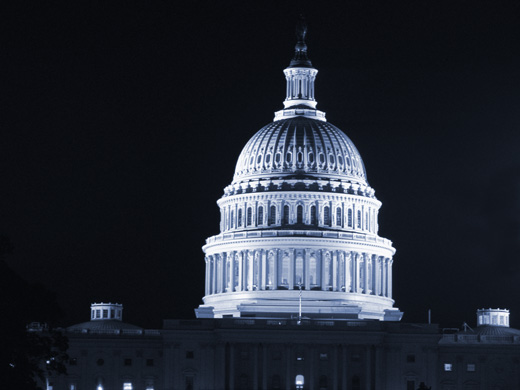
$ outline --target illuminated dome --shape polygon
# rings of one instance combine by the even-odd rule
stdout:
[[[217,201],[221,213],[220,234],[208,238],[204,247],[206,270],[204,303],[195,310],[198,318],[246,317],[288,318],[293,317],[352,319],[401,320],[402,312],[392,306],[392,269],[394,249],[391,241],[378,236],[378,214],[381,204],[368,184],[362,159],[352,141],[339,129],[326,121],[325,113],[316,109],[317,103],[314,96],[314,84],[317,72],[308,58],[305,41],[306,27],[302,22],[298,27],[294,58],[284,72],[287,84],[284,108],[275,113],[274,121],[258,131],[244,147],[238,159],[233,180],[224,190],[224,196]]]
[[[367,185],[365,169],[360,154],[350,139],[340,129],[329,123],[301,116],[277,121],[264,127],[254,135],[242,150],[236,167],[233,184],[260,179],[287,177],[297,177],[332,178],[340,180],[345,180],[365,186]]]

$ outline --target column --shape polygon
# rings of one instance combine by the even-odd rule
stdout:
[[[288,286],[289,284],[289,290],[295,289],[294,288],[295,265],[294,258],[294,249],[289,249],[289,275]]]
[[[333,364],[332,390],[337,390],[338,388],[338,348],[337,344],[333,346],[331,363]]]
[[[304,278],[305,290],[310,290],[310,249],[308,248],[304,250],[305,255],[304,256]]]
[[[259,372],[258,363],[258,346],[256,343],[253,347],[253,357],[254,361],[253,366],[253,389],[258,389],[258,370]]]
[[[363,292],[364,294],[368,294],[370,293],[369,286],[369,270],[368,263],[369,265],[370,256],[368,253],[364,253],[363,258],[364,275],[363,288]]]
[[[326,267],[325,262],[326,264],[325,256],[322,250],[319,251],[320,257],[319,255],[320,259],[321,267],[320,266],[321,272],[321,291],[326,290]]]
[[[382,283],[382,291],[381,295],[384,296],[386,296],[386,290],[387,286],[386,275],[387,274],[386,269],[386,265],[387,259],[383,257],[381,266],[382,268],[382,279],[381,277]]]
[[[233,251],[228,254],[228,258],[230,273],[229,275],[230,279],[230,286],[229,291],[232,292],[234,291],[235,277],[234,267],[235,261],[235,251]]]
[[[239,291],[243,291],[243,251],[240,252],[236,254],[238,254],[238,265],[237,263],[238,269],[238,283],[237,290]]]
[[[347,349],[346,345],[342,345],[342,358],[341,362],[342,366],[341,373],[342,371],[342,390],[346,390],[347,388],[347,370],[348,366],[347,359]]]
[[[205,260],[205,296],[209,295],[209,268],[210,266],[208,257],[206,255]]]
[[[225,252],[224,251],[221,255],[221,272],[220,276],[221,280],[221,291],[222,293],[226,292],[226,286],[227,284],[226,271],[227,253]]]
[[[234,389],[235,387],[234,383],[235,375],[234,370],[235,366],[234,355],[234,351],[235,347],[233,343],[230,343],[229,346],[229,385],[230,389]]]
[[[266,264],[267,260],[267,251],[262,249],[261,252],[261,267],[260,286],[260,290],[265,290],[266,288],[267,274],[267,268]]]
[[[388,282],[388,297],[391,298],[392,298],[392,269],[393,259],[390,258],[388,264],[388,276],[387,274]]]
[[[264,345],[263,343],[262,348],[262,390],[267,390],[267,355],[268,347],[265,343]]]
[[[344,269],[345,275],[345,292],[350,292],[352,283],[350,277],[350,269],[351,265],[352,253],[350,252],[346,252],[345,255],[345,271]]]
[[[356,293],[360,293],[360,255],[359,253],[355,253],[355,259],[354,263],[355,271],[355,291]]]
[[[272,277],[273,283],[273,289],[275,289],[275,291],[278,287],[278,266],[279,260],[278,262],[279,256],[279,252],[278,248],[273,250],[274,254],[274,265],[272,269],[272,270],[269,271],[273,273]]]
[[[337,250],[334,250],[332,254],[332,277],[333,291],[338,291],[338,257]]]
[[[366,367],[365,384],[365,389],[367,390],[371,390],[372,375],[371,364],[371,347],[370,345],[366,347],[366,359],[365,363]]]
[[[217,289],[217,255],[213,255],[212,258],[212,262],[213,266],[212,268],[213,290],[213,294],[216,294],[218,290]]]

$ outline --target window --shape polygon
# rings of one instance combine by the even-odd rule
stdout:
[[[154,366],[154,359],[146,359],[146,366]]]
[[[361,215],[361,211],[359,209],[357,212],[357,228],[361,229],[362,227]]]
[[[302,224],[303,222],[303,207],[302,205],[298,205],[297,210],[297,223]]]
[[[133,386],[131,382],[124,382],[123,386],[123,390],[133,390]]]
[[[285,205],[283,209],[283,225],[288,225],[289,223],[289,206],[287,205]]]
[[[310,211],[310,221],[311,225],[316,225],[316,206],[311,206]]]
[[[470,372],[475,372],[476,370],[476,365],[472,363],[468,364],[467,365],[467,371]]]
[[[250,207],[248,208],[247,209],[247,226],[251,226],[252,224],[252,208]]]
[[[406,358],[407,363],[414,363],[415,361],[415,355],[413,354],[408,354]]]
[[[108,318],[108,309],[103,309],[103,317],[104,319]]]
[[[270,212],[269,225],[273,225],[276,224],[276,206],[272,205],[270,208]]]
[[[353,216],[352,209],[348,209],[348,227],[353,227]]]
[[[296,376],[295,381],[296,389],[303,389],[304,387],[304,376],[300,374]]]
[[[113,319],[115,318],[115,311],[116,310],[112,309],[110,311],[110,318]]]
[[[444,371],[449,372],[449,371],[453,371],[453,368],[451,363],[444,363]]]
[[[96,318],[101,318],[101,311],[102,310],[98,309],[96,311]]]
[[[337,208],[336,213],[336,225],[338,226],[342,226],[342,213],[340,208]]]
[[[242,226],[242,209],[239,209],[238,212],[238,221],[237,223],[238,227]]]
[[[263,225],[263,208],[261,205],[258,209],[257,224],[258,225]]]
[[[231,215],[230,219],[231,219],[230,224],[231,226],[229,227],[234,228],[234,210],[231,210]]]
[[[194,359],[194,351],[186,351],[186,359]]]
[[[131,366],[132,364],[132,359],[130,358],[125,358],[124,361],[124,365],[127,366]]]
[[[324,225],[329,226],[330,226],[331,221],[330,214],[330,210],[328,206],[325,206],[324,209]]]

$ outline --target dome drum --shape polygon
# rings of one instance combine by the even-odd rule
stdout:
[[[224,197],[217,202],[221,211],[221,232],[236,231],[247,229],[269,229],[273,228],[298,229],[331,229],[345,231],[353,231],[371,234],[377,234],[378,227],[377,218],[381,202],[373,198],[342,194],[324,194],[309,192],[303,192],[295,196],[294,192],[268,192],[262,193],[239,195]]]

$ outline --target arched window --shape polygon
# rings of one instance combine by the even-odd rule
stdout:
[[[282,259],[281,270],[281,276],[280,281],[281,286],[286,287],[287,289],[289,282],[290,260],[288,253],[285,253]]]
[[[302,205],[298,205],[297,208],[297,223],[302,224],[303,222],[303,207]]]
[[[303,389],[304,387],[304,376],[300,374],[296,376],[295,381],[296,389]]]
[[[353,227],[353,216],[352,209],[349,208],[348,211],[348,215],[347,213],[348,217],[347,217],[348,219],[348,227]]]
[[[238,212],[238,219],[237,226],[240,227],[242,226],[242,209],[239,209]]]
[[[342,221],[342,212],[341,208],[337,208],[336,213],[336,225],[341,227],[343,226]]]
[[[247,209],[247,223],[246,221],[247,226],[251,226],[252,224],[252,209],[253,208],[249,207]]]
[[[329,226],[330,226],[331,222],[330,214],[330,210],[328,206],[325,206],[324,209],[324,225]]]
[[[286,204],[283,208],[283,225],[288,225],[289,223],[289,206],[287,205]]]
[[[257,221],[257,225],[263,225],[263,206],[259,206],[258,210]]]
[[[314,254],[311,254],[309,261],[309,271],[308,269],[309,275],[309,280],[311,287],[311,288],[316,285],[318,285],[317,274],[317,262],[316,258]]]
[[[230,224],[231,222],[231,228],[234,228],[235,221],[234,220],[234,210],[231,210],[231,215],[230,220],[231,218]]]
[[[361,213],[361,212],[359,209],[357,212],[357,228],[360,229],[362,228]]]
[[[316,225],[316,206],[311,206],[310,211],[310,221],[311,225]]]
[[[272,205],[270,208],[269,225],[273,225],[276,224],[276,206]]]

